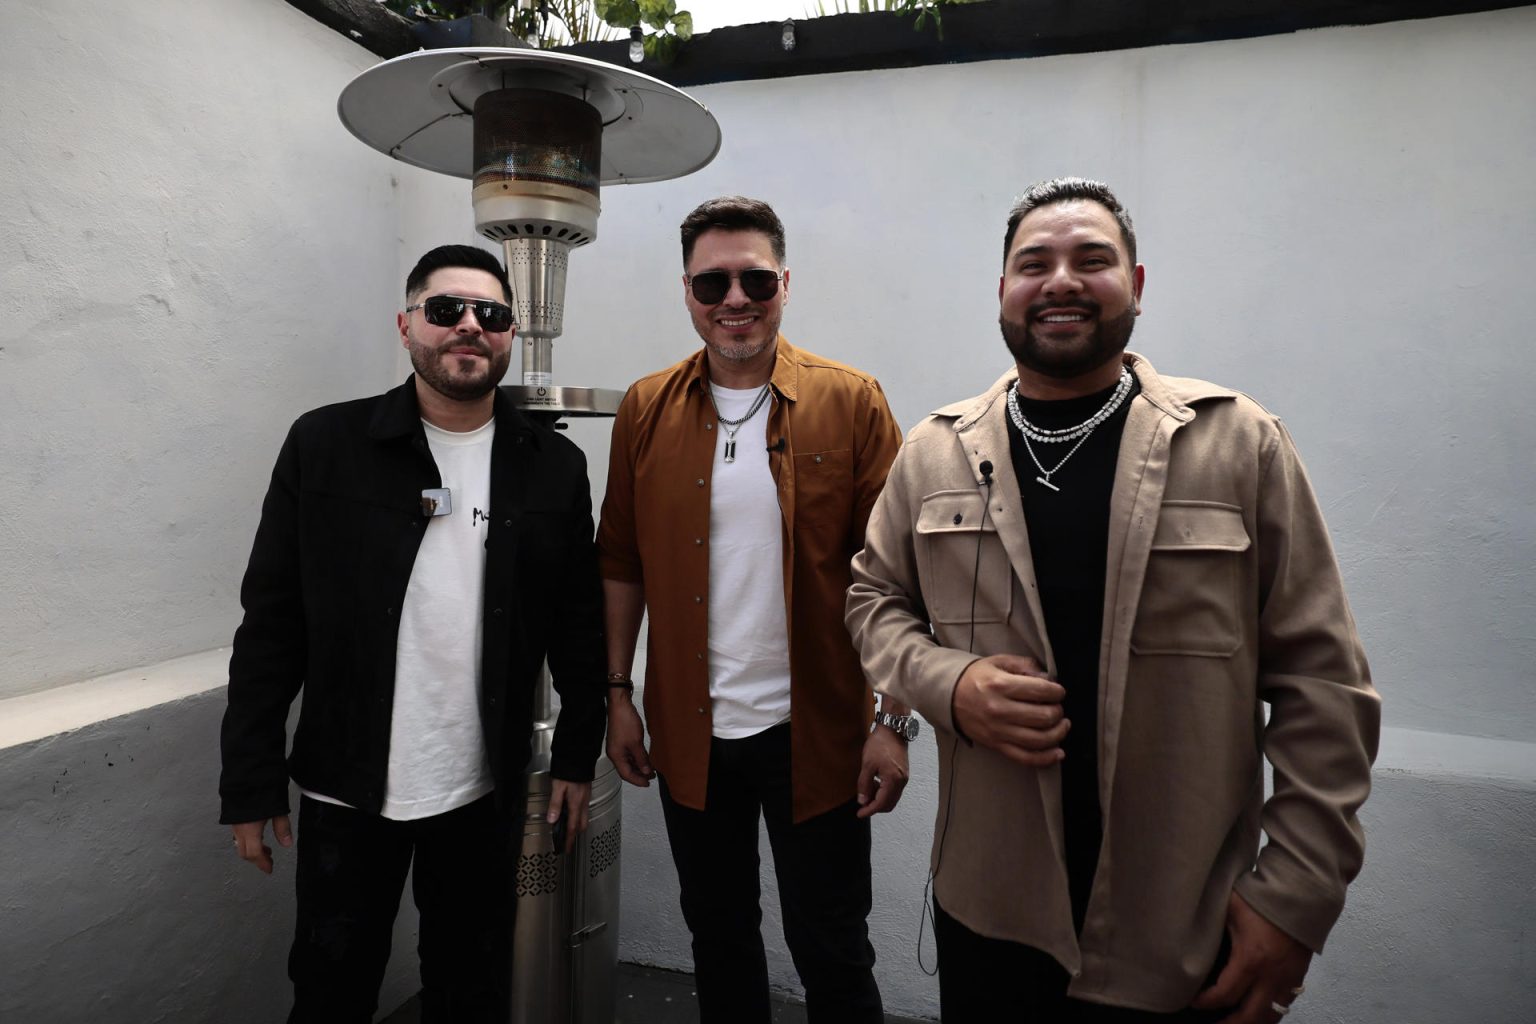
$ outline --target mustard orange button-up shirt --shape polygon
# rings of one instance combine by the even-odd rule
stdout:
[[[842,620],[852,555],[862,548],[865,525],[902,438],[878,382],[866,373],[793,347],[780,335],[771,382],[772,401],[765,443],[782,513],[783,579],[791,674],[791,735],[794,817],[799,822],[854,799],[863,745],[873,716],[873,696]],[[649,618],[644,704],[654,766],[665,777],[671,796],[684,806],[704,809],[712,733],[708,657],[710,483],[719,423],[708,395],[705,352],[701,349],[687,360],[638,381],[627,391],[614,423],[606,494],[597,538],[603,577],[642,585]]]

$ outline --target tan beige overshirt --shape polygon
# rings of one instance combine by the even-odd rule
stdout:
[[[765,438],[741,436],[738,443],[770,446],[769,460],[781,511],[784,589],[791,679],[791,759],[794,820],[802,821],[852,800],[874,708],[873,695],[842,621],[851,555],[862,546],[866,522],[902,438],[878,382],[867,374],[791,345],[780,335],[771,379],[772,399]],[[644,703],[654,765],[680,805],[704,808],[712,730],[708,670],[710,488],[718,422],[708,393],[703,349],[688,359],[638,381],[628,390],[615,421],[598,541],[601,573],[605,578],[642,584],[649,618]]]
[[[855,559],[846,620],[875,688],[912,705],[937,727],[940,799],[932,855],[936,896],[947,912],[979,934],[1024,943],[1053,954],[1072,974],[1071,996],[1167,1013],[1190,1003],[1215,959],[1233,886],[1258,912],[1313,950],[1320,950],[1363,859],[1363,836],[1355,813],[1368,794],[1380,709],[1323,519],[1294,446],[1280,421],[1247,397],[1200,380],[1160,377],[1143,357],[1126,355],[1142,386],[1125,423],[1112,494],[1100,670],[1098,757],[1104,836],[1081,939],[1073,931],[1063,847],[1059,768],[1031,770],[954,737],[950,699],[959,674],[977,657],[1001,652],[1033,656],[1054,672],[1005,421],[1010,371],[982,396],[938,410],[910,432],[869,522],[865,548]],[[1264,759],[1274,768],[1274,794],[1264,798]],[[980,462],[992,462],[995,484],[983,488]],[[974,582],[974,653],[968,654]]]

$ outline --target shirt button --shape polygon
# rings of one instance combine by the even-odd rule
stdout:
[[[695,658],[702,661],[704,657],[703,653],[697,653]]]
[[[394,610],[392,606],[386,608],[385,613],[386,617],[390,617],[394,615]]]
[[[700,715],[706,714],[705,713],[705,708],[701,707],[700,706],[697,710]]]
[[[512,519],[508,519],[504,521],[504,526],[508,527],[512,527]]]
[[[694,542],[696,546],[702,546],[703,542],[703,538],[695,538],[695,542]]]
[[[705,423],[705,430],[712,430],[713,426],[713,423]]]
[[[705,480],[701,478],[696,481],[696,486],[703,487],[705,484]]]
[[[821,464],[823,460],[821,455],[818,454],[813,457],[813,461],[817,464]]]
[[[493,610],[493,615],[497,616],[501,616],[503,613],[503,608],[498,607]]]
[[[953,518],[953,524],[958,525],[962,523],[963,519],[962,514],[956,513]]]
[[[698,604],[702,603],[702,597],[697,594],[694,598],[695,603]]]

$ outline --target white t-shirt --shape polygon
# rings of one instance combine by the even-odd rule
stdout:
[[[769,465],[766,437],[772,396],[736,432],[735,462],[724,462],[728,430],[718,423],[710,499],[709,608],[708,628],[709,673],[713,736],[732,739],[753,735],[790,719],[790,674],[786,615],[784,602],[782,518],[776,486]],[[762,389],[736,390],[710,385],[718,414],[732,420],[745,416]]]
[[[458,434],[423,423],[430,450],[451,497],[452,513],[428,519],[402,606],[396,654],[395,686],[383,817],[410,820],[443,813],[476,800],[494,788],[479,713],[485,549],[490,511],[490,463],[495,419],[476,430]]]
[[[490,462],[495,420],[467,433],[450,432],[422,422],[443,486],[450,491],[452,513],[429,519],[414,562],[400,616],[388,766],[382,816],[396,820],[412,820],[443,813],[479,799],[494,788],[479,717],[484,559],[490,509]],[[306,797],[349,807],[331,796],[304,789]]]

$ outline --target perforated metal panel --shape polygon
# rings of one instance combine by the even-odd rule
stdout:
[[[521,855],[518,860],[516,880],[516,894],[519,899],[553,893],[558,890],[560,879],[560,854],[550,851]]]
[[[616,863],[619,857],[621,848],[621,821],[616,820],[613,825],[591,840],[588,870],[589,878],[595,878]]]

